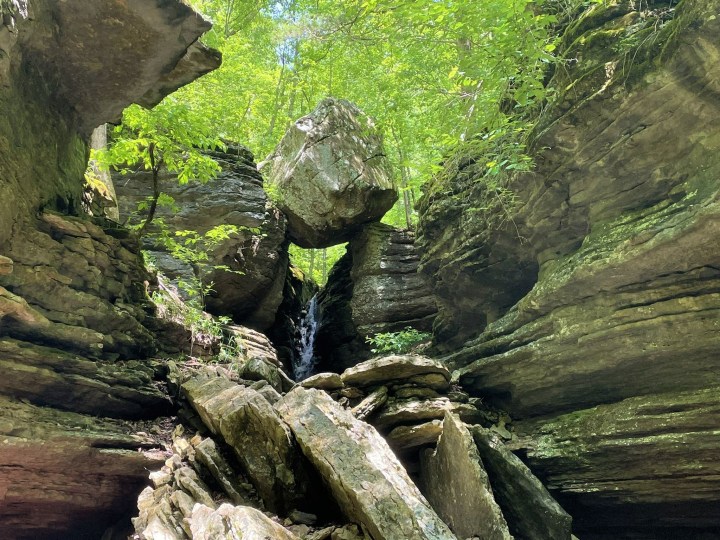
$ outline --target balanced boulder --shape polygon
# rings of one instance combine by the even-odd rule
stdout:
[[[389,162],[385,155],[381,139],[371,119],[350,102],[328,97],[310,114],[297,120],[289,129],[267,162],[266,181],[276,193],[278,205],[288,218],[288,232],[294,243],[307,248],[321,248],[345,242],[365,224],[379,220],[398,198],[392,178]]]

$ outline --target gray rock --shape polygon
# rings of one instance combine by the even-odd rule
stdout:
[[[231,538],[239,540],[262,540],[266,539],[279,540],[299,540],[299,538],[279,524],[273,521],[258,510],[244,506],[234,507],[228,504],[221,505],[217,510],[199,504],[194,507],[190,521],[193,540],[217,540],[221,538]]]
[[[217,446],[211,438],[205,438],[200,443],[195,446],[195,458],[197,462],[201,463],[212,476],[228,497],[236,504],[240,505],[248,503],[249,495],[239,482],[236,473],[218,450]]]
[[[511,532],[515,537],[530,540],[544,540],[550,538],[560,540],[570,540],[572,519],[560,506],[523,462],[506,448],[503,442],[489,430],[476,426],[471,431],[474,440],[493,489],[494,496],[507,520]]]
[[[363,525],[376,540],[409,539],[455,540],[455,538],[424,499],[386,443],[372,427],[356,419],[336,403],[323,391],[297,387],[283,398],[277,406],[278,411],[291,428],[301,448],[328,485],[341,509],[349,518]]]
[[[439,375],[437,385],[442,380],[446,386],[450,378],[450,373],[445,366],[435,360],[426,357],[414,355],[391,355],[368,360],[346,370],[342,374],[342,380],[346,385],[359,386],[368,386],[382,384],[395,381],[407,382],[408,379],[435,374]],[[428,379],[431,385],[434,379]]]
[[[456,415],[447,414],[443,421],[443,431],[436,450],[427,450],[421,454],[421,475],[424,491],[432,505],[459,538],[478,537],[484,540],[512,540],[506,521],[495,499],[486,473],[471,434],[466,427]]]
[[[372,420],[372,424],[380,430],[384,431],[400,424],[418,424],[430,420],[443,418],[447,412],[453,412],[470,421],[474,421],[475,417],[479,414],[476,408],[468,404],[451,402],[447,397],[428,399],[391,400]]]
[[[257,170],[250,151],[239,145],[229,145],[225,152],[208,152],[223,169],[215,179],[205,184],[193,181],[180,186],[176,176],[162,171],[160,178],[162,191],[174,198],[177,209],[161,206],[156,213],[157,219],[162,219],[171,233],[180,230],[191,230],[203,235],[212,228],[222,225],[236,226],[237,230],[218,244],[203,248],[208,249],[209,261],[200,274],[189,265],[164,254],[162,246],[152,243],[152,234],[157,229],[151,226],[149,243],[159,270],[175,281],[197,276],[207,285],[212,284],[212,289],[205,299],[208,311],[218,315],[229,315],[238,323],[264,331],[273,323],[281,301],[288,261],[287,249],[285,243],[285,218],[270,204],[262,187],[262,178]],[[136,211],[138,203],[151,196],[152,184],[149,172],[139,172],[128,176],[116,176],[115,183],[119,199],[121,216],[127,216]],[[138,219],[145,217],[141,212]]]
[[[304,505],[309,486],[301,456],[293,441],[292,435],[288,427],[280,418],[268,401],[252,389],[238,385],[226,379],[218,377],[213,379],[193,379],[183,384],[182,389],[193,407],[213,433],[220,435],[233,450],[261,498],[269,509],[279,513],[284,513]]]
[[[381,139],[372,121],[354,105],[344,100],[326,98],[312,113],[294,122],[268,160],[267,182],[278,192],[278,205],[288,218],[288,231],[292,241],[303,247],[325,247],[345,242],[366,223],[379,220],[398,198],[392,179],[389,162],[385,156]]]
[[[174,471],[174,476],[176,484],[189,494],[194,500],[208,506],[215,507],[210,490],[206,484],[200,479],[195,471],[189,467],[183,466]]]
[[[413,426],[399,426],[390,431],[386,437],[389,445],[396,451],[402,451],[436,443],[441,434],[443,429],[441,420],[434,420]]]
[[[372,392],[350,411],[358,420],[364,420],[370,416],[379,409],[387,402],[388,396],[388,391],[387,387],[383,386]]]
[[[304,380],[300,383],[303,388],[315,388],[329,391],[343,389],[344,384],[339,374],[333,373],[319,373]]]

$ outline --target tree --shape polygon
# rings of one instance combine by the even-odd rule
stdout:
[[[96,152],[93,157],[102,168],[112,168],[124,174],[144,169],[152,173],[153,193],[147,206],[147,217],[138,229],[138,234],[143,235],[153,220],[162,195],[159,179],[160,172],[163,168],[171,173],[176,173],[179,183],[184,184],[191,180],[206,182],[215,177],[220,168],[216,161],[201,151],[225,147],[224,143],[214,134],[208,125],[198,120],[187,106],[170,97],[151,110],[133,105],[124,110],[121,124],[114,129],[112,143],[108,149]]]

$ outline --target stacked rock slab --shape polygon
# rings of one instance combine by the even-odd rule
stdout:
[[[279,417],[270,403],[258,392],[245,386],[237,384],[223,377],[217,377],[209,379],[197,378],[185,383],[182,388],[190,403],[213,433],[220,437],[230,446],[268,508],[277,513],[286,514],[304,504],[308,504],[308,476],[306,468],[288,427]]]
[[[325,315],[321,320],[316,340],[317,369],[341,371],[371,356],[370,346],[366,342],[367,337],[380,333],[400,331],[408,327],[423,331],[430,331],[437,310],[430,284],[425,275],[418,273],[420,255],[414,243],[415,236],[412,231],[398,229],[379,222],[368,226],[349,242],[346,254],[333,268],[328,279],[328,284],[319,296],[319,308]]]
[[[477,409],[478,400],[471,403],[467,394],[450,388],[450,373],[441,363],[426,357],[415,355],[392,355],[368,360],[346,370],[340,375],[328,373],[318,374],[303,381],[302,387],[324,389],[344,406],[350,408],[354,416],[371,424],[383,434],[393,450],[404,458],[407,465],[409,461],[417,461],[418,449],[435,444],[442,430],[442,419],[448,411],[458,414],[466,421],[491,426],[499,420],[498,414],[481,407]]]
[[[192,181],[182,185],[178,184],[177,175],[161,172],[160,179],[161,191],[174,199],[174,208],[160,206],[156,214],[157,219],[163,221],[170,233],[178,231],[194,231],[202,236],[215,227],[230,226],[235,228],[229,238],[207,247],[209,259],[204,269],[194,269],[190,264],[177,260],[158,246],[152,245],[150,251],[159,270],[173,280],[189,281],[196,277],[213,289],[204,298],[208,311],[218,315],[229,315],[238,323],[260,330],[267,330],[275,319],[278,308],[282,300],[288,261],[285,237],[285,218],[268,200],[262,186],[263,181],[257,169],[250,151],[239,145],[229,144],[226,150],[206,153],[220,164],[221,171],[216,178],[207,183]],[[136,212],[139,204],[152,194],[151,172],[139,172],[115,178],[122,217],[126,218]],[[152,225],[147,242],[152,243]],[[145,219],[142,211],[136,219]]]
[[[370,426],[354,418],[323,391],[298,387],[288,394],[277,404],[278,412],[289,425],[304,453],[319,472],[345,514],[363,525],[375,540],[389,540],[397,538],[416,539],[455,539],[453,535],[428,504],[380,435]]]
[[[579,60],[557,73],[552,86],[566,90],[541,118],[535,137],[537,171],[509,180],[519,202],[508,228],[477,236],[486,223],[449,201],[429,195],[421,206],[425,269],[435,275],[442,307],[437,328],[450,351],[444,361],[459,369],[453,374],[465,389],[510,412],[525,443],[528,459],[573,516],[581,538],[656,538],[671,535],[690,537],[717,530],[720,495],[716,460],[708,456],[720,447],[716,424],[707,419],[716,405],[713,396],[718,384],[720,289],[720,211],[718,189],[720,134],[717,126],[719,81],[720,2],[687,0],[677,4],[661,3],[641,14],[630,1],[595,6],[567,30],[564,42],[567,57]],[[472,319],[492,322],[479,337],[458,348],[458,343],[484,327],[467,328]],[[478,190],[458,177],[456,186],[466,200],[480,195]],[[482,171],[467,165],[464,180],[476,179]],[[466,254],[474,250],[479,254],[468,266]]]
[[[218,65],[220,58],[194,42],[210,25],[182,2],[60,2],[19,0],[2,4],[3,23],[0,27],[0,109],[11,112],[0,117],[0,342],[3,369],[0,415],[0,467],[5,473],[0,484],[0,536],[4,538],[99,538],[105,529],[128,514],[148,469],[157,468],[158,456],[148,450],[159,442],[141,434],[130,419],[153,418],[168,411],[168,399],[154,384],[155,369],[144,358],[155,349],[143,282],[148,279],[138,260],[136,247],[123,231],[66,215],[80,212],[87,155],[86,138],[98,124],[117,119],[123,108],[134,101],[153,106],[167,93]]]
[[[397,199],[389,162],[385,155],[381,138],[375,128],[373,121],[354,105],[346,100],[327,98],[321,102],[312,113],[294,122],[263,167],[267,182],[277,194],[278,205],[288,219],[288,232],[293,242],[305,248],[319,248],[339,244],[348,240],[366,224],[380,219]]]

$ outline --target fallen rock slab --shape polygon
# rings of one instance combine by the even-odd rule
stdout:
[[[299,537],[295,535],[254,508],[243,506],[234,507],[229,504],[223,504],[216,510],[200,504],[196,504],[190,519],[193,540],[216,540],[220,539],[249,540],[299,540]]]
[[[286,395],[276,406],[280,415],[290,426],[303,452],[310,460],[329,487],[342,511],[351,519],[363,525],[375,540],[443,540],[456,540],[454,536],[434,511],[409,477],[382,437],[370,426],[356,419],[322,391],[298,387]]]
[[[342,389],[344,385],[340,375],[336,373],[319,373],[304,380],[299,384],[305,388],[315,388],[329,391]]]
[[[493,495],[489,480],[471,434],[467,428],[455,414],[445,414],[443,431],[436,450],[426,450],[421,456],[421,477],[425,493],[433,506],[459,538],[479,537],[484,540],[512,540],[505,519]]]
[[[184,383],[182,388],[193,407],[213,433],[220,435],[233,450],[248,476],[268,508],[278,513],[286,513],[306,503],[308,484],[299,451],[294,444],[290,430],[266,399],[256,391],[223,378],[219,377],[210,379],[195,378]]]
[[[481,414],[475,407],[469,404],[453,402],[445,397],[432,399],[391,400],[373,419],[372,424],[381,431],[403,424],[415,424],[435,419],[442,419],[448,411],[459,414],[463,420],[473,420]]]
[[[406,382],[410,379],[414,379],[421,383],[425,382],[428,386],[433,387],[439,385],[444,389],[451,378],[451,374],[443,364],[427,357],[415,355],[392,355],[368,360],[346,370],[341,376],[345,385],[362,387],[382,384],[393,381],[399,381]],[[440,375],[442,377],[423,377],[434,374]]]
[[[422,446],[436,443],[442,432],[442,420],[433,420],[414,426],[398,426],[389,433],[386,438],[391,447],[397,451],[406,450]]]
[[[499,438],[489,430],[476,425],[471,432],[489,478],[497,501],[507,519],[511,531],[516,537],[528,540],[544,540],[550,538],[557,540],[570,540],[572,519],[560,506],[549,493],[540,481],[519,458],[510,452]]]

